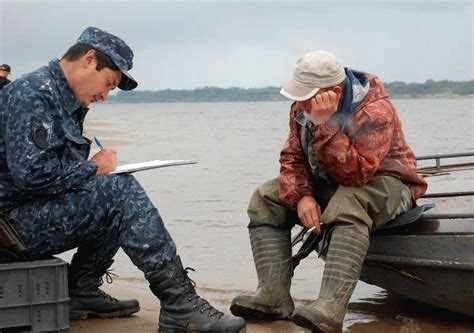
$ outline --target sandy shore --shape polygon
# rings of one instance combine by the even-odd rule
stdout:
[[[474,318],[461,317],[447,313],[441,309],[437,310],[415,302],[406,301],[390,297],[383,301],[379,300],[372,301],[351,303],[345,321],[344,333],[418,333],[422,332],[439,333],[474,333]],[[123,299],[130,298],[136,298],[140,301],[141,309],[136,315],[127,318],[109,319],[93,319],[71,322],[70,333],[98,333],[108,332],[119,333],[123,332],[130,333],[139,333],[158,332],[159,302],[148,288],[147,282],[142,278],[115,278],[112,285],[104,285],[103,289],[115,297]],[[289,321],[275,321],[271,322],[251,322],[247,324],[247,333],[309,333],[309,331],[297,326]],[[229,301],[241,291],[219,290],[202,288],[197,291],[215,306],[221,310],[228,313]],[[295,300],[297,305],[301,305],[301,300]]]
[[[147,281],[140,279],[114,279],[113,284],[103,286],[103,289],[118,299],[137,298],[140,302],[141,309],[136,315],[127,318],[109,319],[91,319],[71,322],[71,333],[96,333],[111,332],[118,333],[122,332],[131,333],[139,332],[140,333],[157,332],[159,311],[159,302],[148,288]],[[301,328],[288,321],[276,321],[269,323],[249,323],[247,326],[247,333],[305,333],[310,331]],[[235,296],[225,292],[202,290],[198,290],[199,294],[203,296],[211,302],[215,306],[221,310],[228,313],[228,300]]]

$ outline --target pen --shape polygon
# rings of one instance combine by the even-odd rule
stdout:
[[[104,148],[101,142],[98,138],[99,137],[94,136],[94,138],[93,138],[95,143],[100,149],[101,150],[105,149]]]

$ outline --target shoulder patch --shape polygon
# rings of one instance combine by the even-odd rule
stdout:
[[[45,122],[40,122],[32,125],[32,138],[34,143],[41,149],[46,149],[49,145],[51,139],[52,131],[52,124],[49,124]]]

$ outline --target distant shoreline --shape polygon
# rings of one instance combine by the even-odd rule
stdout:
[[[279,94],[280,87],[251,88],[230,88],[207,87],[188,90],[180,90],[170,89],[154,91],[146,91],[142,90],[132,91],[120,91],[114,96],[110,96],[108,103],[177,103],[218,102],[258,102],[287,101],[287,99]],[[438,98],[470,98],[474,97],[474,80],[468,81],[437,81],[429,80],[424,83],[412,83],[396,82],[386,83],[385,85],[392,98],[397,99]]]

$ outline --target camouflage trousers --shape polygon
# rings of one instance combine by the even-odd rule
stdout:
[[[336,223],[365,224],[371,231],[385,224],[399,214],[409,210],[412,205],[411,195],[408,187],[395,177],[387,176],[373,176],[365,186],[355,187],[339,186],[328,202],[323,204],[324,208],[321,218],[322,223],[328,225]],[[280,203],[278,195],[278,179],[276,178],[261,185],[252,195],[248,209],[248,215],[250,219],[249,228],[257,227],[261,225],[266,225],[278,228],[290,229],[296,224],[301,224],[295,210],[288,209]]]
[[[95,177],[82,187],[57,196],[41,197],[16,208],[10,212],[9,219],[26,246],[25,256],[30,259],[39,259],[78,247],[78,253],[90,263],[101,263],[110,261],[121,247],[136,266],[145,273],[156,271],[161,266],[172,260],[176,255],[176,247],[163,222],[158,211],[136,179],[130,175],[110,175]]]

